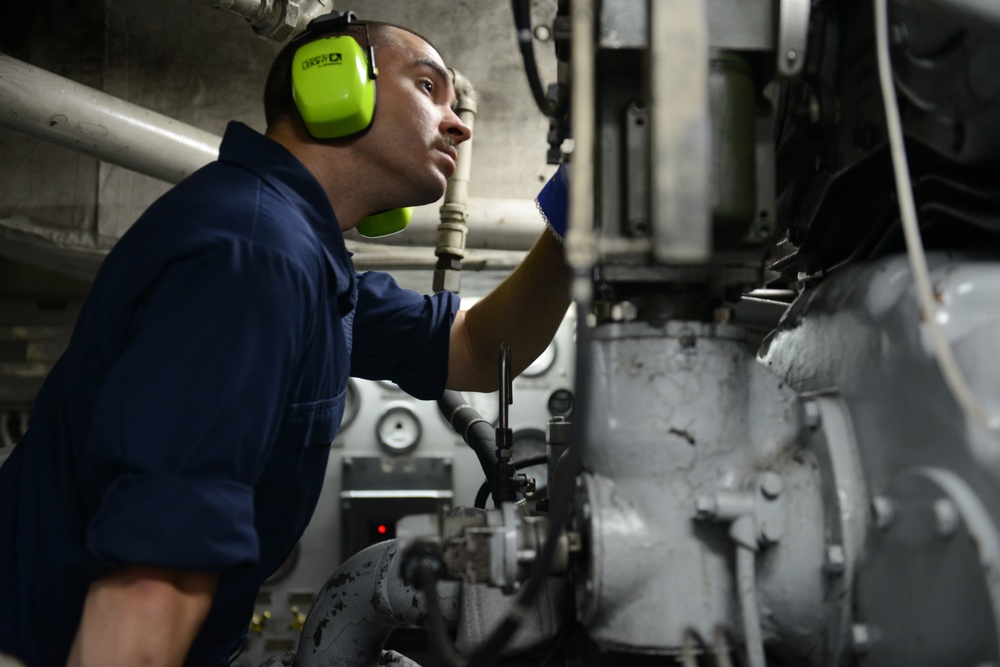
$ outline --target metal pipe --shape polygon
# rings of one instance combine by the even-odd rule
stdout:
[[[297,31],[305,28],[309,21],[321,14],[329,12],[332,7],[314,0],[203,0],[214,8],[232,12],[246,19],[258,36],[281,42]]]
[[[178,182],[202,166],[217,158],[221,137],[20,61],[0,53],[0,125],[170,183]]]
[[[572,83],[571,94],[571,116],[573,120],[574,146],[571,159],[576,165],[571,172],[566,251],[567,262],[574,273],[573,295],[580,312],[586,312],[592,297],[590,271],[596,261],[596,246],[594,236],[594,212],[596,133],[596,36],[595,0],[573,0],[571,6],[572,43],[571,50]]]
[[[449,290],[456,293],[460,292],[461,274],[461,263],[466,245],[468,209],[468,186],[471,168],[473,138],[457,146],[456,170],[448,182],[440,212],[441,221],[437,228],[437,240],[435,253],[438,259],[433,278],[433,291]],[[470,81],[456,70],[451,70],[457,99],[456,114],[471,130],[474,126],[477,109],[476,93]]]
[[[544,228],[543,220],[533,199],[515,199],[487,197],[469,197],[467,201],[467,214],[465,225],[472,229],[471,237],[466,237],[464,249],[514,250],[527,251],[534,245]],[[435,247],[438,243],[443,199],[437,203],[415,208],[411,220],[404,233],[383,237],[378,240],[378,245],[395,246],[426,246]],[[348,232],[346,238],[363,242],[364,238],[354,232]]]
[[[327,580],[308,616],[298,646],[295,667],[369,667],[378,663],[383,645],[392,631],[402,627],[421,627],[426,622],[428,611],[426,597],[417,588],[403,582],[400,573],[400,553],[395,539],[368,546],[348,560]],[[454,626],[458,615],[460,583],[456,581],[442,581],[437,584],[441,613],[449,626]]]

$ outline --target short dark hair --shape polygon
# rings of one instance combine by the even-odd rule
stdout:
[[[265,84],[263,99],[266,127],[270,128],[274,123],[284,118],[298,113],[292,94],[291,78],[292,62],[295,51],[304,44],[320,39],[336,35],[350,34],[354,36],[360,36],[361,24],[366,26],[371,45],[376,53],[376,64],[378,60],[377,53],[380,49],[392,46],[396,41],[392,31],[397,30],[408,32],[431,44],[425,37],[405,27],[385,22],[365,20],[357,22],[347,29],[328,32],[322,32],[303,40],[294,40],[285,45],[278,54],[273,62]]]

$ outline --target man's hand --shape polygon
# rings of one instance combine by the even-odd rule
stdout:
[[[129,564],[92,583],[88,591],[80,624],[67,662],[70,667],[121,665],[167,666],[181,665],[210,608],[218,578],[216,573],[191,571]]]

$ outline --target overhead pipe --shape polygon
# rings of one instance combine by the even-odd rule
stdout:
[[[332,3],[327,7],[314,0],[203,0],[215,8],[232,12],[246,19],[258,36],[281,42],[299,30],[305,28],[309,21],[321,14],[329,12],[332,7]]]
[[[217,158],[221,137],[0,53],[0,125],[170,183],[175,183]]]
[[[438,258],[433,277],[433,288],[435,292],[446,290],[458,293],[460,289],[462,261],[466,244],[468,209],[468,186],[471,169],[472,149],[472,138],[457,146],[456,171],[448,181],[441,211],[441,221],[437,229],[437,241],[435,253]],[[470,130],[474,127],[477,110],[476,93],[470,81],[457,70],[451,70],[456,94],[456,112],[462,121]]]
[[[511,250],[526,251],[531,249],[544,228],[544,222],[532,198],[468,197],[466,204],[467,212],[464,223],[471,231],[471,236],[467,236],[463,247],[490,250]],[[441,221],[441,209],[445,199],[439,202],[415,208],[411,220],[404,233],[387,236],[379,239],[379,245],[390,246],[437,246]],[[362,242],[365,238],[349,231],[345,238]]]
[[[369,667],[378,663],[384,643],[394,629],[423,627],[428,617],[428,606],[424,594],[401,579],[401,558],[395,539],[368,546],[350,558],[333,573],[319,593],[304,625],[297,651],[295,667]],[[460,581],[440,581],[437,585],[440,612],[448,626],[454,627],[458,617]]]

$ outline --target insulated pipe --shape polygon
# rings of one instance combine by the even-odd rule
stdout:
[[[170,183],[177,183],[202,166],[217,158],[221,137],[20,61],[0,53],[0,125]]]
[[[428,615],[428,607],[424,594],[401,579],[401,555],[394,539],[367,547],[347,560],[326,582],[308,616],[299,641],[295,667],[369,667],[378,664],[383,645],[394,629],[404,627],[423,627]],[[454,627],[458,614],[460,581],[442,581],[437,584],[440,611],[447,625]]]
[[[438,258],[433,278],[433,288],[435,292],[445,290],[459,293],[461,278],[461,263],[466,245],[468,209],[468,185],[470,176],[473,138],[457,145],[456,171],[448,181],[443,204],[440,211],[441,221],[437,229],[437,240],[435,253]],[[474,126],[477,107],[475,91],[470,81],[456,70],[451,70],[456,94],[456,114],[471,130]]]

